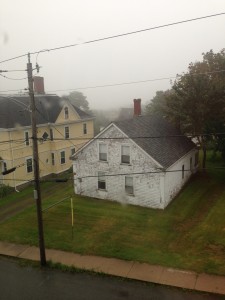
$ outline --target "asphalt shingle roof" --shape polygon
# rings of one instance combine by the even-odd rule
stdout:
[[[30,103],[29,96],[26,95],[0,96],[0,128],[13,128],[16,126],[31,126],[31,118],[29,108]],[[37,112],[36,111],[37,124],[55,123],[56,120],[65,102],[65,101],[56,95],[35,95],[35,100]],[[91,118],[91,116],[74,106],[73,107],[77,112],[81,119]]]
[[[162,117],[158,115],[152,115],[150,116],[141,116],[132,118],[132,119],[115,122],[112,122],[120,129],[146,152],[154,159],[161,164],[164,168],[168,168],[192,149],[196,147],[194,143],[190,139],[185,136],[177,129],[170,123]],[[180,134],[182,136],[175,137]],[[144,137],[142,138],[134,138],[136,137]]]

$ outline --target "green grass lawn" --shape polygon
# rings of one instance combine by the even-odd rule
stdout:
[[[43,213],[46,247],[77,252],[83,254],[90,254],[138,261],[196,271],[225,275],[225,170],[211,169],[222,165],[222,161],[218,158],[213,161],[208,158],[207,165],[210,169],[204,174],[200,173],[195,175],[175,200],[164,210],[156,210],[128,205],[124,206],[117,203],[73,195],[73,189],[71,181],[67,183],[52,183],[43,185],[43,209],[67,196],[72,195],[74,203],[74,228],[72,236],[70,200],[66,200]],[[36,214],[35,205],[18,214],[0,225],[0,240],[33,245],[37,245],[38,241]],[[15,200],[15,193],[8,197],[7,202]],[[21,193],[16,195],[18,201],[25,196]],[[29,198],[33,201],[32,192]]]

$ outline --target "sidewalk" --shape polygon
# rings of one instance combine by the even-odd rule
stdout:
[[[132,261],[125,261],[113,258],[107,258],[95,256],[81,255],[73,253],[50,249],[46,249],[46,259],[56,263],[60,263],[65,265],[112,275],[138,280],[177,287],[199,291],[221,294],[225,295],[225,277],[205,274],[198,274],[194,272],[175,269],[151,265],[144,263],[140,263]],[[7,243],[0,241],[0,255],[4,255],[36,261],[40,260],[39,248],[31,246]]]

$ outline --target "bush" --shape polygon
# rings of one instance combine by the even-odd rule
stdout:
[[[7,185],[0,185],[0,199],[3,198],[13,192],[14,190],[13,188]]]

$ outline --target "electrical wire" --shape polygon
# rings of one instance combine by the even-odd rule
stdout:
[[[78,46],[83,45],[94,43],[117,38],[123,37],[144,32],[163,28],[167,27],[181,24],[195,21],[214,17],[225,15],[225,12],[215,14],[199,17],[194,18],[165,24],[152,27],[138,30],[134,31],[106,37],[101,38],[87,41],[82,43],[66,45],[47,49],[40,50],[38,51],[30,52],[31,55],[47,52],[59,50]],[[22,54],[22,55],[14,57],[1,61],[0,60],[0,64],[5,62],[23,57],[27,56],[27,54]]]
[[[188,73],[181,75],[177,74],[176,76],[164,77],[152,79],[148,79],[144,80],[127,82],[117,83],[103,85],[99,85],[83,87],[74,88],[60,89],[47,91],[47,93],[52,93],[56,92],[69,91],[82,90],[91,89],[102,88],[118,86],[128,85],[144,83],[151,82],[174,79],[183,76],[203,76],[210,75],[218,73],[224,73],[225,71],[225,70],[219,70],[215,71],[211,71],[202,73],[192,73],[188,74]],[[15,91],[19,92],[22,90],[20,89],[16,90],[10,90],[0,91],[0,93]],[[27,90],[25,87],[23,90]]]
[[[217,73],[221,73],[225,72],[225,70],[218,70],[220,71],[215,71],[200,73],[193,73],[181,75],[177,74],[176,76],[164,77],[154,79],[150,79],[137,81],[126,82],[110,84],[102,85],[91,86],[76,88],[65,89],[53,90],[47,92],[49,93],[57,92],[68,91],[81,90],[92,89],[110,87],[126,85],[129,85],[143,83],[159,81],[164,80],[169,80],[177,78],[183,76],[202,76],[209,75]]]
[[[5,78],[6,79],[18,81],[27,79],[27,77],[21,78],[13,78],[0,74],[0,76]]]
[[[204,134],[206,133],[186,134],[188,135],[183,134],[177,135],[168,135],[148,136],[139,136],[119,137],[92,137],[94,138],[86,137],[81,137],[71,138],[65,139],[64,135],[54,126],[51,124],[52,127],[58,131],[63,138],[54,138],[52,139],[48,138],[45,140],[50,141],[63,141],[82,140],[86,140],[90,141],[95,140],[125,140],[134,139],[132,140],[139,139],[149,139],[170,138],[177,138],[182,137],[180,138],[186,137],[190,138],[201,137],[220,136],[225,137],[225,132],[215,132]],[[23,139],[18,139],[16,140],[8,140],[0,141],[0,144],[8,143],[12,142],[23,143],[26,141]],[[75,144],[71,143],[72,145],[76,147],[78,145],[82,145],[85,143]],[[37,138],[38,141],[43,139],[41,138]],[[29,139],[33,140],[33,138],[29,136]],[[1,150],[4,151],[6,150]]]
[[[0,73],[2,73],[5,72],[3,73],[8,72],[27,72],[27,70],[0,70]]]
[[[110,174],[105,174],[101,176],[97,175],[80,176],[76,177],[62,178],[55,178],[41,179],[38,181],[43,182],[54,182],[58,183],[70,181],[79,180],[87,178],[93,178],[106,177],[125,176],[143,175],[150,174],[155,174],[168,173],[187,172],[193,171],[193,169],[188,169],[166,170],[160,169],[156,171],[135,172],[116,173]],[[196,170],[201,171],[221,170],[225,170],[225,167],[212,167],[208,168],[199,168]],[[29,181],[25,179],[18,179],[17,177],[16,181]],[[14,179],[10,179],[4,178],[4,180],[13,181],[14,181]],[[34,181],[34,179],[30,180],[30,181]],[[57,180],[60,179],[62,180]]]
[[[10,90],[0,91],[0,93],[11,92],[21,92],[23,90],[27,90],[27,88],[22,88],[24,89],[18,89]],[[1,94],[0,96],[2,96]]]

